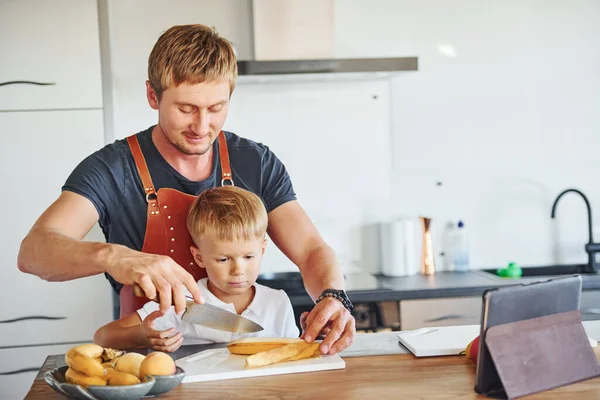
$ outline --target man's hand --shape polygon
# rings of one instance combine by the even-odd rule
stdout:
[[[183,339],[181,332],[176,332],[175,328],[171,328],[163,331],[158,331],[153,328],[153,322],[164,314],[159,311],[154,311],[145,318],[141,325],[141,331],[145,341],[145,346],[157,351],[169,352],[173,352],[181,346]]]
[[[316,304],[310,313],[306,312],[301,315],[300,321],[303,332],[301,337],[309,343],[313,341],[320,335],[325,335],[325,338],[319,347],[322,354],[334,354],[342,351],[352,344],[356,332],[355,325],[355,319],[338,299],[326,298]]]
[[[201,304],[204,302],[199,288],[192,275],[179,265],[170,257],[132,251],[129,255],[110,265],[108,272],[116,281],[126,285],[132,285],[136,282],[140,285],[148,299],[155,299],[158,294],[160,302],[160,312],[165,313],[172,304],[178,316],[182,314],[186,306],[186,293],[185,288],[187,288],[196,302]]]
[[[313,299],[318,297],[326,287],[344,289],[344,277],[332,248],[327,245],[308,216],[296,199],[279,206],[269,213],[268,235],[275,244],[300,270],[306,291]],[[302,336],[309,343],[321,334],[325,334],[326,338],[320,346],[321,354],[332,354],[342,351],[352,343],[355,333],[355,320],[339,300],[331,298],[326,298],[319,302],[310,313],[305,313],[301,316]]]

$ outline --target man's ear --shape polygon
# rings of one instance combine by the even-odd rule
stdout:
[[[146,84],[146,90],[148,102],[151,108],[157,110],[158,110],[159,106],[158,96],[154,89],[151,86],[149,81],[147,79]]]
[[[193,257],[196,264],[202,268],[205,268],[202,257],[197,247],[193,246],[190,246],[190,251]]]

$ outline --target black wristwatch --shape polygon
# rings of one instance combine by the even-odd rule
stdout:
[[[347,310],[351,312],[354,306],[353,305],[344,290],[330,289],[325,289],[316,301],[317,304],[325,298],[329,297],[334,298],[340,301]]]

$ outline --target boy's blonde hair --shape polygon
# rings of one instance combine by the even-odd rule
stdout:
[[[245,241],[265,238],[268,221],[267,211],[261,199],[255,193],[233,186],[223,186],[205,190],[199,195],[190,208],[187,218],[187,228],[194,242],[198,246],[201,239],[207,236],[222,241],[229,242],[241,240]]]
[[[230,95],[233,91],[238,72],[235,54],[230,42],[219,36],[215,29],[201,24],[179,25],[171,27],[161,35],[151,51],[148,62],[148,78],[151,86],[160,100],[163,91],[172,86],[177,86],[183,83],[193,84],[223,80],[229,81],[230,87]]]

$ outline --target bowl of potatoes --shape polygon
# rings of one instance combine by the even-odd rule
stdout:
[[[174,361],[168,354],[160,352],[153,352],[146,356],[135,352],[127,352],[104,348],[95,344],[83,344],[71,348],[65,355],[66,366],[53,369],[45,373],[45,380],[55,391],[72,399],[95,400],[132,400],[147,397],[153,397],[167,392],[179,385],[185,376],[185,372],[180,368],[176,366]]]

